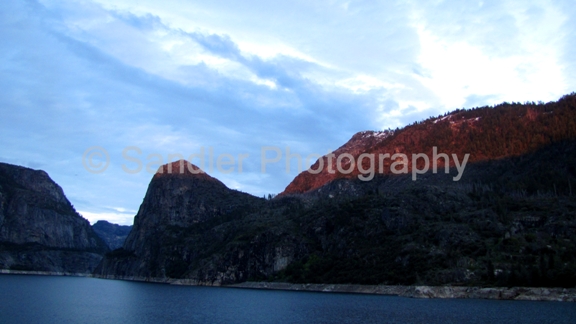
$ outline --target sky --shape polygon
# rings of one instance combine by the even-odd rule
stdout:
[[[456,109],[498,104],[502,102],[551,101],[576,90],[576,10],[571,1],[500,0],[496,1],[308,1],[44,0],[2,0],[0,7],[0,161],[44,170],[59,184],[79,213],[93,223],[100,219],[131,225],[155,171],[162,164],[185,157],[231,188],[260,196],[281,192],[295,176],[318,158],[342,145],[358,131],[393,129]],[[298,156],[302,157],[299,171]]]

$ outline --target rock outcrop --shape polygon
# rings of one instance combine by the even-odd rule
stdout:
[[[243,283],[229,285],[229,287],[238,288],[284,290],[303,291],[326,292],[392,295],[413,298],[456,298],[463,299],[467,298],[480,299],[515,300],[546,301],[557,301],[576,302],[576,288],[543,288],[521,287],[497,287],[493,288],[473,287],[429,286],[409,286],[361,285],[339,284],[295,284],[276,282],[245,282]],[[183,284],[179,280],[171,283],[174,284]]]
[[[248,211],[257,207],[264,200],[241,192],[227,188],[223,183],[207,174],[196,166],[186,161],[181,160],[161,167],[153,177],[141,206],[134,220],[134,225],[121,250],[113,251],[97,269],[96,274],[107,277],[146,277],[163,278],[173,276],[181,276],[185,273],[191,277],[191,265],[200,262],[223,238],[219,236],[227,230],[214,228],[210,230],[216,224],[241,218]]]
[[[108,250],[107,246],[93,231],[88,221],[79,215],[65,196],[61,188],[50,178],[46,172],[8,164],[0,162],[0,268],[5,269],[35,271],[86,273],[91,272],[100,261],[102,257]]]

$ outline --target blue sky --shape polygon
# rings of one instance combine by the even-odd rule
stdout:
[[[341,146],[357,131],[395,128],[458,108],[491,105],[506,101],[550,101],[576,90],[576,11],[571,1],[199,1],[97,0],[93,1],[3,0],[0,9],[0,161],[45,170],[63,189],[78,211],[89,220],[105,219],[122,224],[131,224],[150,180],[158,162],[168,163],[170,153],[187,157],[212,150],[214,157],[234,158],[233,172],[207,171],[230,187],[260,196],[282,191],[298,172],[295,159],[286,173],[286,147],[295,155],[324,154]],[[103,173],[88,172],[82,161],[90,156],[94,165],[105,166],[106,158],[84,153],[94,145],[106,150],[110,161]],[[277,147],[283,155],[281,161],[269,164],[262,173],[262,147]],[[239,171],[238,155],[246,156]],[[267,150],[266,158],[274,158],[275,151]]]

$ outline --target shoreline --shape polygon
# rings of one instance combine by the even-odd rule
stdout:
[[[63,272],[41,271],[18,270],[0,269],[0,274],[8,274],[25,275],[29,275],[52,276],[65,276],[86,277],[90,277],[93,275],[89,273],[79,273]]]
[[[194,286],[207,286],[227,288],[296,291],[334,293],[348,293],[384,295],[427,299],[431,298],[444,299],[484,299],[507,300],[542,301],[553,301],[576,302],[576,288],[540,287],[496,287],[452,286],[427,286],[423,285],[413,286],[389,285],[332,284],[297,284],[282,282],[245,282],[233,284],[225,284],[200,282],[193,279],[180,279],[133,277],[93,276],[97,278],[119,280],[139,281],[143,282],[164,283],[173,285]]]
[[[478,287],[456,286],[427,286],[423,285],[412,286],[342,284],[297,284],[282,282],[247,282],[225,285],[204,283],[189,279],[152,278],[142,277],[128,277],[116,278],[109,276],[102,276],[85,273],[51,272],[41,271],[28,271],[0,269],[0,274],[56,276],[66,276],[89,277],[101,279],[119,280],[189,286],[207,286],[227,288],[294,291],[333,293],[344,293],[369,294],[428,299],[432,298],[443,299],[483,299],[537,301],[553,301],[576,302],[576,288],[521,287]]]
[[[427,299],[431,298],[444,299],[485,299],[508,300],[541,301],[555,301],[576,302],[576,288],[556,288],[534,287],[475,287],[453,286],[405,286],[338,284],[297,284],[273,282],[246,282],[235,284],[222,286],[233,288],[278,290],[297,291],[323,292],[334,293],[352,293],[386,295],[413,298],[420,298]]]

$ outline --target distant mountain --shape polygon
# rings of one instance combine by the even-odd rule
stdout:
[[[426,153],[436,145],[442,152],[460,155],[470,153],[470,161],[458,182],[453,179],[460,172],[449,162],[449,174],[428,172],[413,180],[411,174],[378,173],[371,181],[362,181],[357,174],[300,174],[281,196],[266,201],[228,188],[220,182],[186,162],[166,165],[153,177],[130,234],[122,249],[108,253],[95,271],[95,275],[110,278],[169,281],[178,280],[193,284],[218,285],[254,280],[284,281],[302,283],[403,284],[505,286],[576,286],[576,117],[576,95],[569,95],[556,103],[540,104],[505,104],[490,108],[459,111],[391,132],[367,132],[358,134],[338,151],[356,158],[363,153]],[[168,173],[167,169],[177,170],[180,163],[184,166],[183,173]]]
[[[114,224],[104,220],[100,220],[93,224],[92,227],[97,235],[104,240],[104,241],[110,249],[110,250],[114,250],[122,247],[127,236],[132,228],[132,226],[128,225],[122,225]]]
[[[65,196],[61,188],[50,178],[46,172],[0,162],[0,269],[80,273],[91,273],[108,249],[107,245],[95,233],[87,220],[79,215]]]

